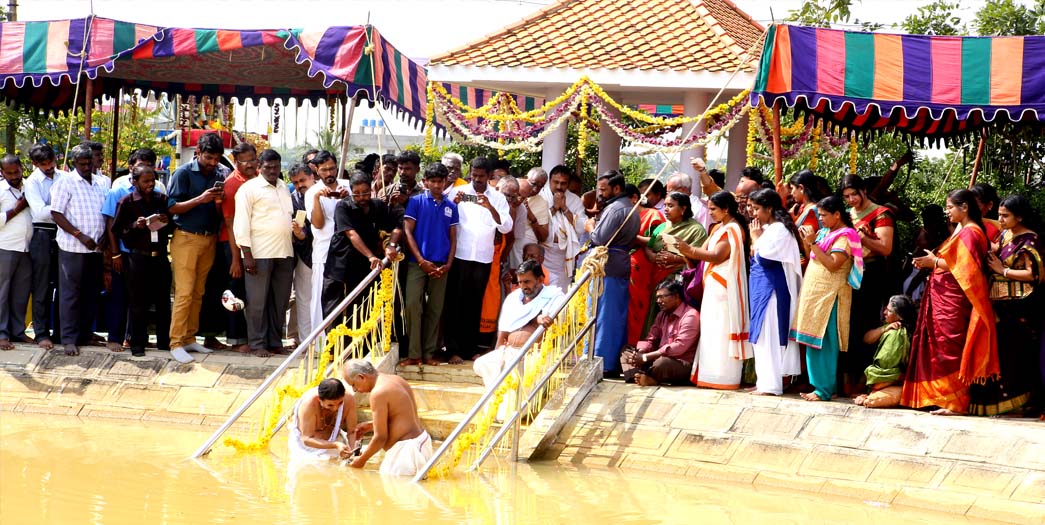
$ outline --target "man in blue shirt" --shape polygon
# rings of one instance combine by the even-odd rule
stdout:
[[[199,327],[199,316],[208,273],[213,265],[218,231],[224,220],[215,201],[223,195],[223,182],[229,171],[219,163],[225,149],[221,139],[217,133],[208,133],[199,138],[195,160],[179,168],[172,174],[169,186],[170,210],[176,228],[170,244],[175,293],[171,319],[170,340],[172,357],[183,364],[193,360],[188,351],[207,353],[211,351],[197,343],[195,337]]]
[[[126,269],[131,254],[112,229],[113,222],[117,212],[119,202],[125,197],[133,192],[134,186],[114,183],[107,194],[101,210],[106,222],[107,243],[105,254],[111,263],[110,269],[105,276],[106,299],[105,304],[105,317],[108,331],[107,347],[110,351],[119,352],[130,346],[130,332],[128,311]],[[155,169],[156,155],[152,149],[145,148],[134,151],[128,159],[128,167],[132,172],[137,165]],[[169,350],[166,333],[159,337],[158,349]]]
[[[432,163],[425,169],[424,177],[428,191],[408,199],[404,216],[404,227],[407,245],[407,270],[405,308],[405,316],[409,346],[408,358],[399,363],[404,366],[420,364],[433,365],[440,363],[432,356],[438,347],[439,325],[443,309],[449,269],[456,253],[457,229],[459,221],[457,206],[443,195],[443,191],[449,175],[448,169],[442,163]]]

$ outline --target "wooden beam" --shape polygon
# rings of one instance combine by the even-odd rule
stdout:
[[[112,149],[111,154],[110,175],[112,179],[116,178],[117,163],[118,163],[120,120],[120,111],[123,94],[122,87],[118,92],[117,96],[113,104],[112,127],[112,134],[111,145]]]
[[[974,161],[969,186],[971,189],[976,183],[977,177],[981,166],[987,135],[986,129],[985,128],[981,130],[981,136]]]
[[[90,78],[86,78],[85,91],[85,101],[84,106],[85,110],[84,127],[84,138],[89,141],[91,137],[91,121],[93,105],[93,82]]]
[[[780,103],[775,101],[773,108],[772,136],[773,146],[774,174],[774,182],[778,185],[783,181],[783,166],[781,136],[781,126]]]

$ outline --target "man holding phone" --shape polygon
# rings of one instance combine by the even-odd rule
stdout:
[[[170,333],[172,357],[182,363],[192,362],[189,351],[208,353],[211,351],[196,342],[201,305],[207,277],[214,261],[217,238],[223,219],[215,200],[223,196],[223,184],[216,187],[215,182],[224,181],[229,171],[219,163],[225,149],[220,136],[214,132],[200,136],[196,151],[196,159],[178,168],[171,176],[169,188],[169,210],[174,216],[175,229],[170,247],[174,279],[175,296],[172,310]]]
[[[337,203],[349,195],[348,182],[338,177],[338,162],[333,154],[326,150],[318,152],[309,162],[320,176],[321,183],[315,184],[306,192],[304,200],[306,213],[310,221],[313,235],[312,268],[312,293],[310,306],[311,320],[313,328],[322,323],[323,317],[322,298],[324,271],[330,244],[335,232],[334,213]]]

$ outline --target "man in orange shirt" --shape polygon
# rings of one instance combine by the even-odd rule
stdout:
[[[235,196],[241,186],[246,182],[256,177],[258,173],[258,160],[255,146],[247,142],[242,142],[233,147],[232,154],[236,168],[225,181],[221,210],[224,220],[218,239],[219,257],[223,257],[228,269],[227,287],[237,298],[245,299],[246,295],[241,251],[236,241],[232,226],[234,221],[236,211]],[[247,338],[247,328],[244,310],[229,312],[223,311],[222,314],[227,320],[225,332],[228,345],[237,352],[250,353]]]

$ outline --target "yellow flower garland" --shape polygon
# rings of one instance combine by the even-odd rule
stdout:
[[[815,171],[818,164],[818,155],[821,144],[821,125],[815,125],[812,135],[812,143],[810,155],[810,162],[809,169]]]
[[[758,126],[760,126],[759,111],[757,108],[753,107],[749,109],[749,118],[746,149],[747,166],[753,166],[755,162],[755,150],[758,133]]]
[[[364,340],[372,340],[375,336],[378,322],[382,320],[381,347],[382,355],[390,350],[390,346],[395,290],[395,266],[382,270],[377,290],[372,290],[370,300],[371,306],[370,315],[355,329],[351,329],[343,323],[331,329],[328,333],[315,370],[324,371],[336,359],[340,362],[341,355],[349,351],[358,352]],[[266,403],[261,427],[254,441],[246,442],[229,436],[223,440],[223,444],[240,452],[257,452],[267,449],[278,425],[285,413],[287,406],[291,405],[307,391],[317,386],[326,377],[319,373],[308,383],[302,384],[307,363],[303,360],[296,374],[285,379],[283,384],[277,388]],[[338,347],[345,337],[353,339],[348,348],[342,350]],[[369,348],[380,348],[375,344],[371,344]]]
[[[850,151],[849,168],[849,175],[856,175],[857,169],[858,145],[856,138],[855,133],[850,135],[850,142],[849,147]]]

